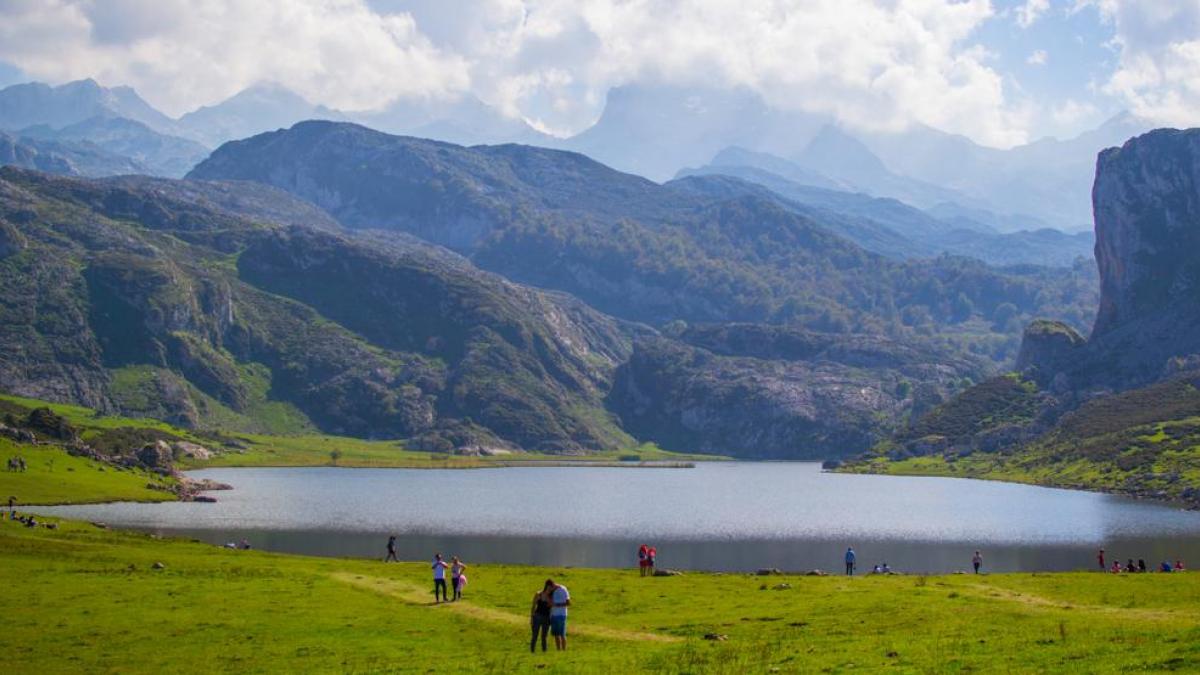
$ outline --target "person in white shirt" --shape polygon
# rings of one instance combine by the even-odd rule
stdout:
[[[441,553],[436,553],[432,565],[434,584],[435,602],[448,601],[447,587],[445,577],[445,571],[449,566],[442,558]]]
[[[551,594],[550,630],[558,650],[563,650],[567,649],[566,630],[568,608],[571,603],[569,591],[565,586],[555,583],[552,579],[548,579],[546,584],[553,587]]]
[[[465,584],[466,580],[464,572],[468,565],[461,562],[457,556],[452,556],[452,563],[450,568],[453,591],[453,600],[459,600],[462,596],[462,589]]]

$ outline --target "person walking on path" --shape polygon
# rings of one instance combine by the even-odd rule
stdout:
[[[846,575],[852,576],[854,573],[856,562],[856,555],[852,547],[847,549],[844,559],[846,568]]]
[[[979,574],[983,562],[983,558],[980,551],[976,550],[972,558],[972,563],[975,574]]]
[[[462,596],[462,590],[466,582],[466,578],[463,573],[468,566],[464,563],[463,564],[457,556],[452,556],[452,563],[450,567],[453,592],[453,600],[459,600]]]
[[[443,559],[441,553],[436,553],[432,565],[434,583],[435,603],[443,601],[448,601],[445,574],[448,565]]]
[[[571,603],[569,591],[565,586],[556,583],[551,579],[547,579],[547,585],[552,587],[551,595],[550,626],[550,632],[554,639],[557,651],[567,650],[567,632],[566,632],[568,608]]]
[[[543,652],[547,652],[547,637],[550,627],[550,616],[552,605],[551,597],[553,590],[552,582],[548,579],[542,589],[534,594],[531,610],[531,625],[532,635],[530,645],[530,652],[535,653],[539,635]]]
[[[387,555],[384,562],[399,562],[396,552],[396,535],[391,535],[388,540],[387,545]]]
[[[1100,570],[1103,572],[1107,571],[1108,567],[1107,569],[1105,558],[1105,549],[1102,548],[1098,550],[1097,558]]]

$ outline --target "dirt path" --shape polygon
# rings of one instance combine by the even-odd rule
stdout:
[[[1130,608],[1115,606],[1080,604],[1012,590],[1000,587],[981,584],[968,584],[961,588],[974,590],[976,596],[984,599],[1014,602],[1041,609],[1056,610],[1065,610],[1089,613],[1117,615],[1128,619],[1142,619],[1154,621],[1178,621],[1182,620],[1192,622],[1200,621],[1200,617],[1196,613],[1180,610]]]
[[[529,618],[492,608],[481,607],[465,601],[437,604],[429,603],[429,591],[399,580],[345,573],[332,573],[331,579],[356,587],[399,599],[411,604],[428,606],[432,609],[454,612],[476,620],[507,624],[528,628]],[[653,633],[628,631],[601,626],[570,624],[570,633],[606,639],[649,642],[680,642],[681,638]]]

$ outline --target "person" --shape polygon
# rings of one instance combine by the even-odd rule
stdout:
[[[888,563],[884,562],[879,570],[883,574],[891,574],[892,570]]]
[[[1147,572],[1147,566],[1144,559],[1138,559],[1138,572],[1143,573]]]
[[[11,495],[8,499],[8,506],[10,514],[9,513],[10,520],[15,519],[16,515],[15,511],[15,507],[16,497]]]
[[[873,566],[871,574],[881,574],[882,572],[881,568],[879,564],[877,564]]]
[[[1097,557],[1100,569],[1102,572],[1107,570],[1107,567],[1105,563],[1105,549],[1101,548],[1098,552]]]
[[[657,552],[655,547],[651,546],[648,550],[647,554],[648,566],[647,564],[648,571],[648,575],[653,576],[655,569]]]
[[[1118,560],[1114,560],[1112,564],[1111,571],[1114,574],[1119,574],[1121,571],[1121,566]]]
[[[649,548],[647,544],[642,544],[638,550],[638,562],[640,570],[640,575],[643,577],[647,576],[649,553],[648,555]]]
[[[844,558],[846,569],[846,575],[853,575],[856,561],[856,555],[852,547],[848,548]]]
[[[547,580],[542,589],[534,594],[531,610],[531,623],[532,635],[530,645],[530,650],[533,654],[540,634],[541,644],[543,653],[547,651],[547,637],[550,626],[550,615],[552,603],[551,596],[553,589],[551,580]]]
[[[1134,564],[1133,559],[1128,559],[1126,565],[1125,572],[1129,573],[1133,573],[1137,571],[1136,567]]]
[[[550,597],[551,601],[550,620],[550,632],[554,639],[557,650],[566,650],[567,646],[566,631],[568,608],[571,603],[569,591],[565,586],[556,583],[551,579],[547,579],[547,585],[552,587]]]
[[[1172,567],[1168,561],[1165,560],[1161,562],[1160,571],[1164,573],[1168,573],[1172,572]]]
[[[979,574],[983,561],[983,559],[980,551],[976,550],[972,558],[972,563],[975,574]]]
[[[457,556],[452,556],[451,573],[451,578],[453,589],[453,600],[457,600],[461,599],[462,593],[462,589],[466,582],[466,578],[463,573],[467,567]]]
[[[445,574],[448,565],[443,559],[441,553],[436,553],[432,565],[434,583],[435,603],[443,601],[448,601]]]
[[[394,535],[390,535],[386,545],[387,553],[385,560],[385,562],[399,562],[396,552],[396,543],[397,537]]]
[[[240,550],[251,550],[251,545],[247,539],[243,538],[240,543]]]
[[[1180,572],[1184,571],[1184,566],[1181,559],[1177,559],[1174,566],[1174,570]]]

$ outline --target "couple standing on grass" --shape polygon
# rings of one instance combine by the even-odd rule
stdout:
[[[638,550],[638,557],[640,572],[641,576],[654,576],[657,552],[655,547],[643,543]]]
[[[542,589],[534,594],[531,612],[531,623],[532,635],[529,649],[533,654],[540,634],[542,652],[547,651],[547,631],[553,636],[557,650],[565,650],[567,646],[566,637],[567,609],[571,603],[569,591],[565,586],[558,584],[552,579],[547,579]]]
[[[462,596],[462,590],[468,581],[464,572],[467,567],[465,563],[461,562],[457,556],[452,556],[450,563],[446,563],[440,553],[436,553],[432,565],[434,584],[435,603],[451,600],[447,598],[446,569],[450,570],[453,592],[453,600],[459,600]]]

